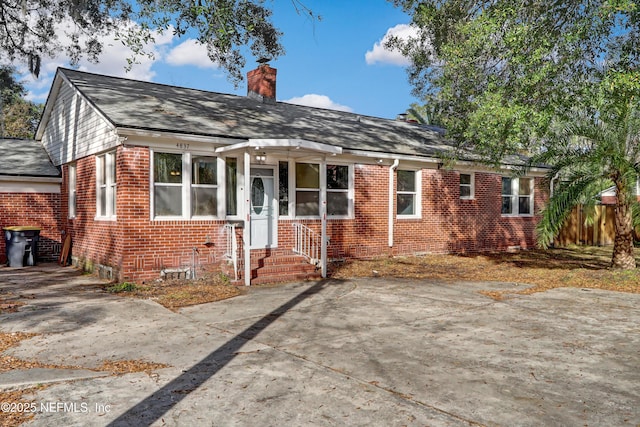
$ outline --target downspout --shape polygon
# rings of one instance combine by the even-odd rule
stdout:
[[[556,181],[558,179],[560,172],[557,172],[553,178],[551,179],[550,184],[550,197],[553,197],[554,191],[554,181]]]
[[[399,159],[395,158],[393,162],[389,169],[389,181],[388,196],[389,200],[388,207],[388,245],[391,249],[394,244],[394,174],[399,164]]]

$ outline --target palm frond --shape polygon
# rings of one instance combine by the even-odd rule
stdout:
[[[568,181],[561,185],[550,199],[546,206],[540,212],[541,218],[536,228],[538,245],[543,248],[548,248],[560,231],[574,207],[593,198],[593,191],[601,185],[599,177],[591,175],[583,175],[579,174],[570,176]]]
[[[635,202],[631,204],[632,214],[633,227],[635,228],[640,227],[640,202],[636,201]]]

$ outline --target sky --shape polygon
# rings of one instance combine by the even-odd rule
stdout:
[[[394,118],[419,100],[411,95],[411,87],[407,79],[406,68],[409,62],[397,52],[389,52],[382,47],[383,39],[390,34],[410,35],[410,17],[385,0],[304,0],[303,4],[322,17],[318,22],[297,13],[290,0],[275,0],[264,4],[273,7],[273,22],[284,33],[282,40],[286,53],[269,64],[277,70],[277,100],[305,105],[353,112],[358,114],[386,118]],[[40,77],[36,79],[24,72],[20,79],[28,90],[28,99],[38,103],[45,103],[57,67],[75,68],[84,71],[229,94],[246,95],[246,79],[237,89],[228,81],[226,75],[208,59],[204,47],[195,43],[193,39],[181,38],[166,34],[156,38],[155,44],[147,47],[155,54],[154,60],[144,58],[127,73],[125,69],[129,52],[117,41],[105,40],[103,53],[97,65],[83,60],[75,67],[71,67],[67,58],[60,56],[56,58],[43,58]],[[244,74],[257,66],[256,59],[248,56]]]

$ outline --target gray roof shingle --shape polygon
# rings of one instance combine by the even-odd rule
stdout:
[[[0,176],[50,177],[57,178],[61,176],[60,172],[52,163],[48,155],[40,142],[34,140],[22,139],[0,138]]]
[[[228,137],[242,139],[303,139],[341,147],[345,149],[369,151],[414,156],[437,156],[441,153],[452,153],[453,145],[436,132],[423,126],[396,120],[378,118],[351,113],[296,105],[280,102],[267,103],[251,98],[94,74],[65,69],[58,70],[99,110],[117,127],[135,128],[198,135]]]

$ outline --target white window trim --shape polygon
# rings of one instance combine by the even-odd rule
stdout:
[[[355,171],[354,164],[345,162],[316,162],[310,161],[308,162],[292,160],[288,162],[288,172],[289,184],[288,188],[289,198],[289,215],[280,215],[280,219],[319,219],[321,214],[315,215],[299,216],[295,211],[297,199],[296,197],[297,191],[310,191],[314,189],[296,187],[296,164],[319,164],[319,212],[321,209],[321,205],[327,201],[327,194],[331,192],[340,192],[347,193],[348,211],[347,215],[332,215],[327,213],[327,219],[354,219]],[[327,165],[348,166],[348,189],[330,190],[327,187]]]
[[[355,181],[354,164],[337,162],[327,163],[327,166],[348,166],[348,189],[340,189],[328,190],[326,183],[326,167],[324,172],[325,180],[325,186],[327,194],[327,201],[328,199],[328,193],[347,193],[347,198],[348,208],[347,215],[332,215],[327,212],[327,218],[332,219],[354,219],[354,205]]]
[[[112,151],[96,156],[96,213],[95,220],[116,220],[116,212],[112,212],[111,210],[115,202],[117,183],[117,173],[115,170],[116,166],[115,162],[116,152]],[[106,194],[105,199],[106,200],[105,205],[106,212],[100,212],[100,195],[101,191],[105,191]],[[102,162],[105,162],[105,172],[104,183],[100,171],[102,170]],[[104,186],[104,190],[100,189]]]
[[[465,184],[459,183],[459,187],[468,186],[470,187],[470,195],[468,196],[464,196],[460,195],[460,199],[463,200],[474,200],[475,198],[475,173],[473,172],[459,172],[459,176],[464,175],[470,175],[470,184]]]
[[[183,213],[188,219],[199,220],[213,220],[226,217],[226,197],[220,197],[224,194],[225,184],[225,175],[226,167],[224,159],[210,154],[185,153],[183,157],[183,169],[184,167],[184,158],[187,157],[188,181],[184,179],[183,184],[187,183],[186,207],[188,204],[188,211]],[[192,207],[192,188],[215,188],[216,200],[216,215],[191,215]],[[193,168],[193,157],[207,157],[215,159],[216,163],[216,180],[217,184],[193,184],[192,174]]]
[[[72,219],[76,218],[77,212],[77,167],[76,163],[70,163],[68,166],[68,218]]]
[[[226,198],[221,197],[225,189],[225,169],[224,158],[207,153],[176,151],[178,150],[151,149],[150,152],[150,219],[154,221],[199,220],[217,220],[221,218],[226,218]],[[181,187],[182,215],[158,216],[155,212],[155,185],[156,187],[154,172],[154,157],[155,153],[180,154],[182,159],[182,183],[160,183],[161,186],[168,186]],[[191,215],[192,208],[191,203],[192,177],[192,157],[204,157],[216,158],[216,173],[217,185],[200,185],[204,187],[216,188],[216,196],[217,216],[205,215],[201,216]]]
[[[293,204],[293,210],[288,211],[293,213],[292,217],[296,219],[316,219],[320,218],[321,204],[323,203],[322,194],[323,182],[326,188],[326,168],[324,168],[322,162],[294,162],[293,167],[293,198],[289,197]],[[296,211],[297,199],[297,191],[306,191],[310,192],[316,190],[313,188],[297,187],[296,176],[296,164],[304,164],[319,165],[319,185],[317,189],[319,204],[319,211],[317,215],[298,215]],[[291,189],[289,192],[291,197]]]
[[[242,204],[241,190],[243,181],[241,163],[242,157],[240,156],[229,155],[224,157],[219,157],[219,166],[221,162],[222,164],[223,171],[218,170],[218,189],[219,195],[224,201],[223,209],[219,211],[220,218],[224,218],[231,221],[235,221],[239,220],[243,217],[241,212]],[[230,158],[236,158],[236,187],[235,191],[236,215],[231,215],[227,214],[226,200],[227,194],[227,173],[226,161]]]
[[[510,195],[511,199],[512,211],[511,213],[500,213],[504,217],[534,217],[535,183],[535,179],[532,177],[521,177],[529,180],[530,186],[530,195],[528,195],[530,202],[530,213],[524,214],[519,214],[519,198],[521,197],[519,193],[519,180],[522,178],[515,178],[504,176],[502,178],[511,178],[511,188],[512,194]],[[502,194],[500,200],[501,205],[502,207],[502,197],[509,196]],[[501,186],[501,193],[502,193],[502,184]]]
[[[396,205],[396,218],[400,220],[407,219],[421,219],[422,217],[421,211],[422,179],[422,169],[400,168],[397,170],[410,171],[415,172],[415,192],[398,191],[398,180],[396,175],[396,183],[395,187],[396,195],[395,199]],[[397,194],[415,194],[415,213],[407,215],[398,213],[397,202]]]

